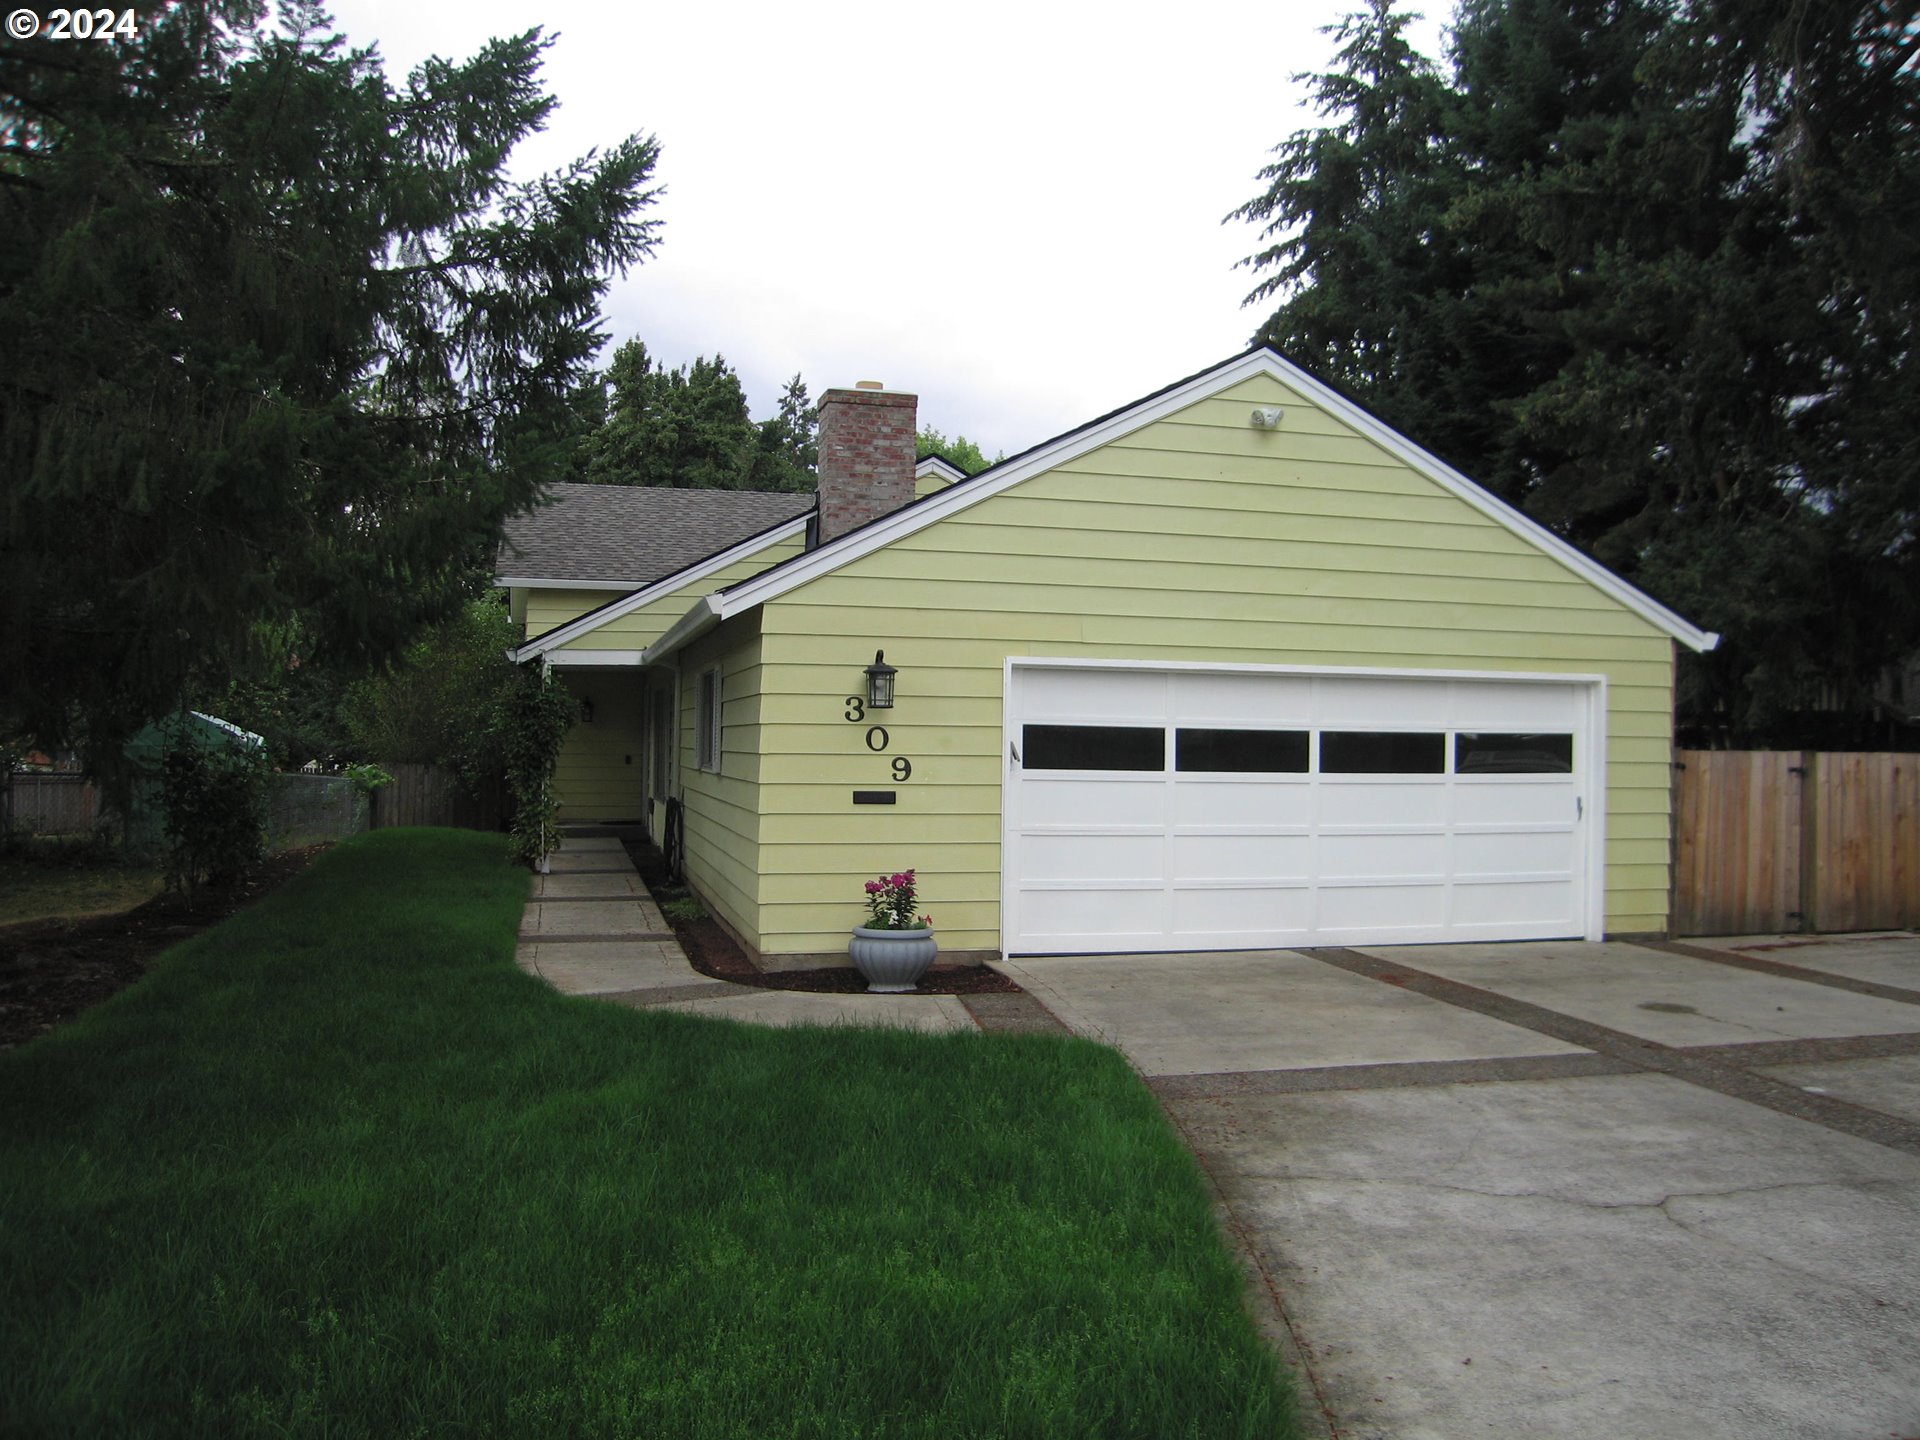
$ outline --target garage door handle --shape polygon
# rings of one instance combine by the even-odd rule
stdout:
[[[1584,804],[1583,797],[1576,796],[1576,820],[1584,819]]]
[[[1009,750],[1011,761],[1016,765],[1021,764],[1021,758],[1014,742],[1009,740]]]

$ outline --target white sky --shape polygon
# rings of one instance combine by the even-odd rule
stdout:
[[[605,308],[613,344],[637,335],[668,366],[720,351],[741,375],[755,418],[772,413],[785,378],[799,371],[813,393],[871,378],[920,395],[920,423],[975,440],[988,455],[1017,452],[1243,349],[1264,312],[1240,307],[1254,279],[1233,264],[1257,245],[1254,227],[1220,218],[1252,195],[1269,147],[1314,121],[1292,76],[1329,65],[1333,43],[1319,31],[1359,0],[1154,5],[983,1],[943,6],[764,3],[621,5],[562,0],[543,6],[335,0],[337,25],[356,45],[374,41],[398,72],[430,54],[466,58],[489,38],[540,25],[559,37],[542,74],[561,105],[548,131],[521,146],[514,171],[523,178],[640,131],[661,141],[658,254],[612,285]],[[1430,0],[1417,42],[1436,55],[1445,0]]]

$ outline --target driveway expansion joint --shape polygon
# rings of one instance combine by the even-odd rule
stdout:
[[[1582,1054],[1400,1062],[1154,1076],[1144,1078],[1149,1088],[1165,1099],[1199,1099],[1351,1090],[1450,1086],[1458,1084],[1553,1080],[1640,1073],[1643,1068],[1629,1061],[1597,1053]]]
[[[1726,1052],[1744,1050],[1746,1046],[1708,1047],[1718,1053],[1709,1058],[1621,1032],[1527,1002],[1343,947],[1301,947],[1294,952],[1340,969],[1588,1049],[1635,1066],[1909,1154],[1920,1155],[1920,1124],[1758,1074],[1732,1063]]]
[[[1704,960],[1742,970],[1802,981],[1888,1001],[1920,1006],[1920,990],[1890,985],[1732,951],[1724,951],[1673,940],[1642,939],[1627,942],[1639,948]]]

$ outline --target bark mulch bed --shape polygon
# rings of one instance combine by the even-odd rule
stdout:
[[[763,971],[752,963],[731,936],[712,918],[683,919],[664,914],[694,969],[713,978],[762,988],[825,993],[864,993],[867,982],[851,965],[799,970]],[[1014,981],[986,966],[935,964],[917,987],[918,994],[957,994],[1024,993]],[[622,843],[638,869],[643,883],[663,907],[688,893],[671,879],[659,850],[643,841],[623,836]]]
[[[327,846],[313,846],[283,852],[266,860],[242,886],[203,893],[197,906],[189,907],[182,896],[164,895],[124,913],[75,921],[47,920],[0,927],[0,1051],[34,1039],[140,979],[163,951],[197,934],[272,891],[305,868]]]

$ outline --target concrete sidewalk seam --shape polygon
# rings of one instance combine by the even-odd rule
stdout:
[[[537,931],[521,931],[518,937],[522,943],[536,944],[603,943],[618,943],[639,941],[665,942],[677,939],[671,931],[623,931],[615,932],[550,934]]]
[[[601,993],[589,997],[635,1008],[643,1008],[686,1000],[708,998],[724,993],[752,988],[735,985],[729,982],[717,980],[707,980],[699,982]]]

